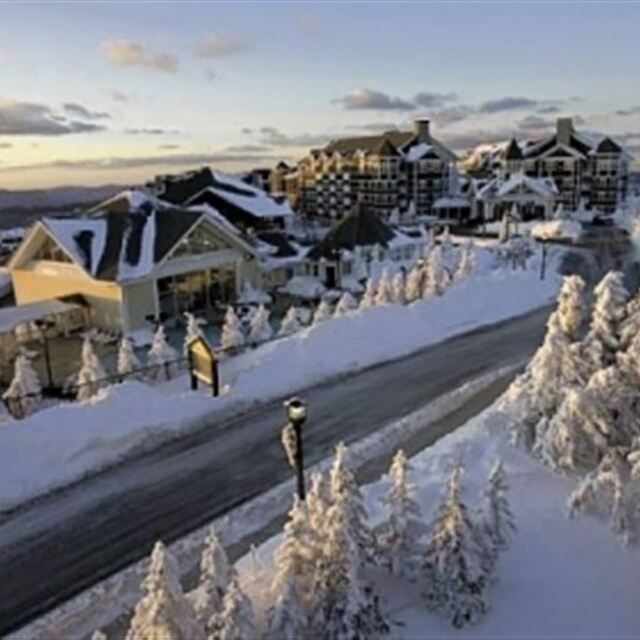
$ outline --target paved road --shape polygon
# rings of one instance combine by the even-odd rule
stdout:
[[[277,436],[284,419],[281,402],[273,402],[255,412],[209,427],[165,445],[36,502],[0,522],[0,634],[16,628],[106,576],[147,554],[153,541],[159,538],[169,542],[290,476]],[[355,441],[389,422],[414,411],[473,377],[528,357],[540,341],[549,309],[541,309],[531,314],[458,337],[399,360],[369,369],[350,377],[307,390],[304,395],[310,406],[310,418],[305,436],[306,456],[311,462],[326,456],[337,440]]]

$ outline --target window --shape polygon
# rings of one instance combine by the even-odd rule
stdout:
[[[207,253],[216,251],[227,248],[216,236],[209,224],[203,222],[185,238],[182,239],[173,253],[172,258],[182,257]]]
[[[36,252],[33,257],[34,260],[40,260],[65,263],[71,263],[72,261],[62,249],[48,236],[45,241]]]

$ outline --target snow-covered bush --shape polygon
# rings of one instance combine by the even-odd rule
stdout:
[[[184,315],[186,324],[183,351],[184,355],[186,356],[188,352],[188,345],[193,339],[204,336],[201,327],[204,321],[196,318],[195,315],[189,312],[185,312]]]
[[[571,275],[564,278],[557,300],[557,310],[560,327],[569,341],[575,341],[579,338],[579,334],[585,320],[585,309],[584,296],[585,282],[579,275]]]
[[[222,331],[220,345],[223,351],[233,351],[242,347],[245,343],[245,339],[240,322],[232,306],[228,306],[225,315]]]
[[[394,293],[392,280],[388,270],[384,267],[379,281],[377,291],[374,300],[374,304],[377,305],[391,304],[394,300]]]
[[[435,246],[430,252],[425,265],[425,272],[423,297],[428,298],[437,295],[442,295],[446,287],[448,280],[447,274],[443,262],[442,250],[440,246]]]
[[[250,329],[249,340],[254,344],[258,344],[270,340],[273,336],[273,331],[270,322],[270,314],[268,309],[264,305],[260,305],[257,311],[250,321]]]
[[[298,317],[298,311],[295,306],[291,306],[288,310],[283,319],[278,332],[278,337],[283,337],[291,335],[299,331],[302,327]]]
[[[403,305],[406,303],[405,286],[405,277],[403,271],[399,270],[396,274],[393,279],[392,285],[393,295],[393,302],[397,304]]]
[[[147,355],[147,359],[149,366],[155,367],[155,374],[160,375],[161,370],[164,369],[165,375],[170,376],[169,366],[178,359],[178,352],[167,342],[166,334],[163,326],[159,325],[154,334],[152,343]]]
[[[358,304],[354,297],[353,297],[349,291],[345,291],[341,296],[336,306],[334,313],[334,317],[340,317],[346,315],[352,311],[357,310]]]
[[[81,368],[78,373],[75,385],[77,390],[77,399],[81,401],[86,400],[93,396],[105,382],[106,374],[99,359],[95,353],[92,343],[89,337],[85,336],[82,347],[81,358]]]
[[[469,276],[473,273],[474,267],[474,251],[471,242],[469,242],[462,245],[458,262],[455,273],[455,279],[461,279]]]
[[[372,278],[369,278],[366,283],[365,291],[361,299],[359,307],[361,309],[365,309],[374,306],[376,303],[376,290],[374,282]]]
[[[16,357],[14,364],[14,375],[8,389],[4,392],[3,397],[6,400],[11,400],[13,406],[17,408],[16,417],[23,417],[34,411],[41,399],[42,389],[39,379],[26,354],[22,353]]]
[[[312,323],[317,324],[326,320],[332,317],[332,309],[330,304],[326,300],[322,299],[319,304],[316,308],[314,312]]]
[[[405,291],[405,296],[408,303],[414,302],[422,297],[424,275],[424,271],[416,263],[410,270],[407,279]]]
[[[141,365],[136,355],[133,343],[131,339],[125,336],[120,341],[117,360],[117,371],[119,375],[126,376],[139,369]]]

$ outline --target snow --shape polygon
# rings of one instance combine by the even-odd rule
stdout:
[[[26,322],[31,322],[49,316],[60,314],[80,308],[77,304],[63,302],[56,299],[51,299],[22,305],[0,308],[0,333],[6,333],[12,330],[19,325]]]
[[[285,286],[281,288],[281,291],[295,297],[311,300],[317,299],[325,293],[326,288],[317,278],[310,276],[293,276]]]
[[[0,298],[1,298],[11,293],[13,285],[11,275],[8,269],[4,268],[0,268]]]
[[[440,198],[436,200],[434,204],[434,208],[462,208],[470,206],[470,200],[462,196],[446,196]]]
[[[569,220],[552,220],[537,223],[531,227],[531,234],[534,238],[542,240],[557,239],[568,239],[574,241],[578,239],[582,234],[582,227],[580,223]]]
[[[127,236],[123,239],[118,267],[117,281],[123,281],[146,277],[152,270],[154,266],[154,253],[156,230],[156,211],[154,210],[147,218],[144,226],[139,259],[136,264],[132,265],[126,260],[126,255],[131,227],[127,232]]]
[[[413,145],[405,154],[405,159],[409,162],[414,162],[418,160],[431,151],[433,147],[423,142]]]
[[[298,389],[350,372],[405,355],[471,329],[524,313],[549,301],[556,293],[559,281],[555,275],[541,282],[536,271],[500,270],[482,274],[478,273],[449,287],[445,294],[405,306],[383,305],[331,319],[220,362],[221,384],[230,385],[230,393],[216,399],[202,393],[185,391],[189,386],[187,376],[182,376],[164,385],[151,387],[135,382],[127,382],[100,391],[86,403],[61,405],[41,411],[18,423],[10,421],[0,425],[0,461],[3,470],[0,488],[0,509],[4,509],[114,463],[133,449],[211,421],[213,417],[235,413],[253,403],[277,398]]]

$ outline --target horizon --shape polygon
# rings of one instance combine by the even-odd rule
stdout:
[[[430,117],[434,135],[458,151],[514,136],[521,140],[539,137],[551,131],[558,116],[573,116],[578,130],[603,132],[620,140],[635,157],[640,156],[640,89],[631,82],[640,50],[634,31],[640,17],[640,7],[619,2],[611,12],[610,4],[540,4],[464,3],[460,4],[248,3],[131,4],[13,3],[2,6],[3,36],[0,51],[5,76],[0,101],[0,188],[13,190],[115,184],[138,184],[161,172],[178,172],[204,164],[233,172],[295,160],[332,138],[373,133],[394,127],[407,128],[416,117]]]

